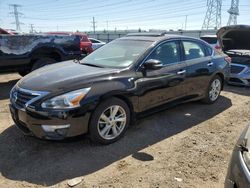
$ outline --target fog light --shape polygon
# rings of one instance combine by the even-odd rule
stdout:
[[[66,124],[68,125],[42,125],[42,129],[46,132],[54,132],[61,129],[66,129],[70,127],[70,124]]]

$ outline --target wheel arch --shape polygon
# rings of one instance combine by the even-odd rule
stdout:
[[[106,100],[113,98],[116,98],[121,100],[126,103],[130,111],[130,125],[133,121],[134,123],[135,117],[135,113],[133,104],[129,98],[125,95],[118,93],[120,94],[115,93],[117,94],[111,94],[105,95],[99,98],[98,102],[94,105],[94,109],[92,111],[89,119],[91,120],[92,118],[93,113],[96,108],[98,108],[99,105]],[[89,120],[88,127],[88,132],[89,130],[90,122]]]
[[[39,59],[46,58],[50,58],[56,60],[58,62],[62,60],[62,56],[60,52],[59,50],[58,52],[58,49],[51,47],[42,47],[35,49],[32,53],[30,58],[31,60],[31,65],[36,61]]]
[[[219,76],[221,78],[222,84],[222,91],[224,88],[224,79],[225,77],[223,73],[219,72],[215,74],[215,76]]]

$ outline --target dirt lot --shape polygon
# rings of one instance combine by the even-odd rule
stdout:
[[[239,87],[226,86],[219,100],[214,105],[206,105],[196,102],[186,104],[164,111],[141,120],[129,129],[124,138],[109,146],[95,146],[85,137],[62,142],[45,141],[25,136],[13,125],[8,108],[8,99],[10,88],[21,78],[16,74],[8,74],[0,76],[0,187],[40,187],[44,186],[61,187],[66,187],[69,179],[80,177],[83,181],[75,187],[166,187],[170,188],[181,187],[223,187],[226,172],[231,153],[234,145],[241,132],[250,120],[250,89]]]

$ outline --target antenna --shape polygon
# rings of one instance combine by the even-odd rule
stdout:
[[[239,0],[231,0],[231,6],[229,10],[228,11],[229,15],[230,13],[227,25],[236,25],[237,23],[237,17],[239,14]]]
[[[216,30],[221,27],[221,12],[222,0],[207,0],[207,9],[204,21],[202,26],[202,30],[214,29]]]

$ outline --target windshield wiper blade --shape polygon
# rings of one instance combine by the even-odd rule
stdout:
[[[94,64],[88,63],[87,63],[83,62],[85,63],[81,63],[79,64],[90,66],[95,67],[104,68],[102,66]]]

